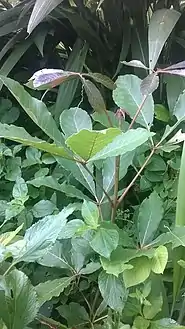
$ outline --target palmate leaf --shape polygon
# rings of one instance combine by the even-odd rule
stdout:
[[[27,276],[23,272],[16,270],[14,270],[4,277],[0,279],[0,300],[1,304],[0,311],[0,317],[6,325],[8,329],[16,329],[25,328],[29,323],[33,321],[38,311],[39,307],[35,288],[32,286]]]
[[[28,133],[26,131],[24,128],[15,126],[13,125],[9,125],[0,123],[0,137],[23,144],[24,145],[33,147],[49,153],[69,159],[73,158],[70,156],[65,148],[61,146],[57,146],[56,144],[51,144],[32,136]]]

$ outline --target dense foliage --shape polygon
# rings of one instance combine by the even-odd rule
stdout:
[[[168,0],[154,1],[112,0],[94,1],[27,0],[15,2],[0,1],[0,89],[0,310],[0,329],[50,328],[55,329],[146,329],[185,328],[185,300],[184,296],[185,256],[185,207],[184,196],[185,168],[184,124],[185,118],[185,67],[184,56],[185,34],[183,1]]]

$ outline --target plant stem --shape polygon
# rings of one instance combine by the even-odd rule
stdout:
[[[66,329],[68,328],[64,325],[56,321],[51,319],[51,318],[46,317],[41,314],[39,314],[36,316],[36,320],[52,329]]]
[[[180,324],[182,324],[185,314],[185,296],[184,296],[181,308],[179,314],[179,316],[177,322]]]
[[[133,126],[137,118],[141,111],[148,96],[149,95],[145,95],[143,98],[143,99],[136,112],[130,124],[129,128],[130,130]]]
[[[86,165],[87,164],[82,164],[83,166],[86,170],[91,176],[99,187],[100,187],[106,196],[111,205],[112,208],[113,206],[113,202],[108,194],[101,184],[99,183],[93,173],[91,173],[91,172]]]
[[[154,147],[151,151],[151,152],[148,157],[145,161],[144,163],[133,179],[130,183],[126,188],[120,197],[117,202],[117,208],[119,205],[127,194],[128,192],[135,182],[140,175],[141,173],[144,169],[153,155],[156,149],[156,147]]]
[[[115,160],[115,173],[114,190],[114,198],[112,212],[111,217],[111,221],[113,222],[115,221],[117,206],[118,191],[119,185],[119,178],[120,162],[120,156],[117,156]]]

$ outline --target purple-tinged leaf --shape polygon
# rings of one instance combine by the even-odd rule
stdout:
[[[140,88],[141,89],[141,93],[144,95],[148,95],[153,93],[158,87],[159,83],[159,78],[157,74],[155,73],[153,73],[149,75],[144,79],[142,80]]]
[[[185,67],[184,69],[180,69],[166,70],[168,69],[157,71],[160,73],[167,74],[176,75],[180,76],[185,77]]]
[[[164,71],[169,70],[184,69],[185,69],[185,61],[180,61],[182,62],[177,63],[163,69]]]
[[[32,77],[28,80],[31,81],[33,81],[33,87],[36,88],[46,85],[49,87],[47,88],[53,88],[59,85],[65,81],[76,76],[79,76],[79,74],[75,72],[71,72],[58,69],[43,69],[34,73]]]

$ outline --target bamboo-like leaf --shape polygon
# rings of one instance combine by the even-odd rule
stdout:
[[[185,212],[184,191],[185,171],[185,141],[183,145],[183,150],[181,160],[181,165],[180,170],[178,187],[177,200],[176,216],[175,225],[178,226],[185,226],[185,215],[184,217]],[[185,260],[184,253],[184,248],[180,246],[180,247],[174,250],[173,253],[174,253],[173,257],[174,261],[173,278],[173,307],[180,291],[185,275],[184,269],[177,263],[180,259]]]
[[[27,31],[30,34],[41,21],[57,6],[63,1],[61,0],[37,0],[34,7],[28,24]]]

